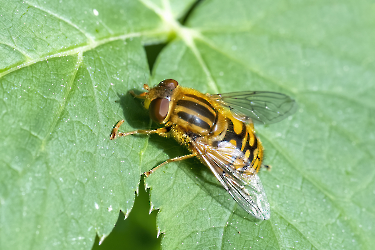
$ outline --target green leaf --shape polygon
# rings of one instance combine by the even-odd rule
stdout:
[[[127,94],[128,90],[142,91],[143,82],[153,85],[166,78],[174,78],[183,86],[211,93],[250,90],[266,90],[285,93],[295,98],[299,106],[298,112],[285,121],[269,126],[256,126],[257,133],[265,146],[265,163],[272,165],[272,170],[259,172],[271,206],[271,220],[257,222],[243,212],[219,184],[205,166],[195,159],[169,164],[154,172],[145,182],[151,189],[151,202],[159,211],[157,224],[163,236],[162,247],[166,249],[186,248],[215,249],[240,248],[271,249],[287,248],[308,249],[370,249],[375,243],[372,234],[375,223],[374,195],[375,119],[375,50],[373,44],[375,36],[375,5],[370,1],[207,1],[197,4],[182,27],[176,20],[182,20],[193,1],[114,1],[28,2],[16,1],[0,3],[0,239],[0,249],[91,249],[96,233],[102,239],[111,231],[120,209],[127,214],[132,209],[141,174],[167,159],[189,152],[173,140],[156,136],[131,136],[110,141],[109,134],[117,120],[126,119],[120,131],[150,128],[150,121],[140,102]],[[164,42],[170,39],[158,57],[150,78],[145,52],[141,45]]]

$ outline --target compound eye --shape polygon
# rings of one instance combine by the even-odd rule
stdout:
[[[169,109],[169,100],[165,98],[157,98],[153,100],[152,100],[149,107],[150,117],[155,121],[159,123],[162,123],[166,117],[168,113]]]
[[[167,87],[167,88],[172,90],[176,88],[178,86],[178,82],[176,80],[172,79],[168,79],[164,80],[158,84],[161,86]]]

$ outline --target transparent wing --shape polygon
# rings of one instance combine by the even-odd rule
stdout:
[[[267,124],[279,122],[294,113],[297,109],[297,105],[295,101],[290,97],[281,93],[261,91],[246,91],[244,92],[235,92],[223,94],[211,95],[214,99],[222,104],[222,105],[227,107],[233,112],[244,118],[240,120],[246,121],[246,118],[251,118],[255,122],[259,122],[263,124]]]
[[[199,156],[210,169],[222,185],[242,208],[247,212],[256,218],[262,220],[266,220],[270,218],[270,208],[264,189],[258,176],[248,162],[240,161],[244,158],[242,152],[236,148],[229,142],[223,142],[219,143],[218,147],[214,147],[207,144],[201,137],[192,142],[193,145]],[[240,166],[239,170],[235,170],[234,165],[237,162]]]

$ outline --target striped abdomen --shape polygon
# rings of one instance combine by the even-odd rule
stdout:
[[[188,94],[184,94],[181,98],[176,101],[175,106],[173,110],[173,114],[171,115],[170,119],[173,123],[178,125],[186,130],[202,136],[204,135],[208,135],[212,129],[215,123],[217,116],[217,112],[211,104],[205,99],[201,97],[194,95]]]
[[[262,162],[263,156],[263,148],[260,142],[256,136],[250,124],[246,124],[236,119],[231,117],[232,118],[227,118],[228,127],[223,141],[227,141],[234,145],[243,153],[244,157],[243,161],[251,163],[251,167],[257,171],[260,167]]]

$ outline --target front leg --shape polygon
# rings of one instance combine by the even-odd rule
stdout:
[[[153,130],[137,130],[129,132],[124,133],[122,132],[118,132],[119,127],[124,123],[124,120],[122,120],[118,122],[113,129],[110,135],[110,139],[113,140],[117,138],[118,137],[122,137],[134,134],[153,134],[155,133],[161,136],[166,136],[166,134],[168,131],[167,127],[165,127]]]

